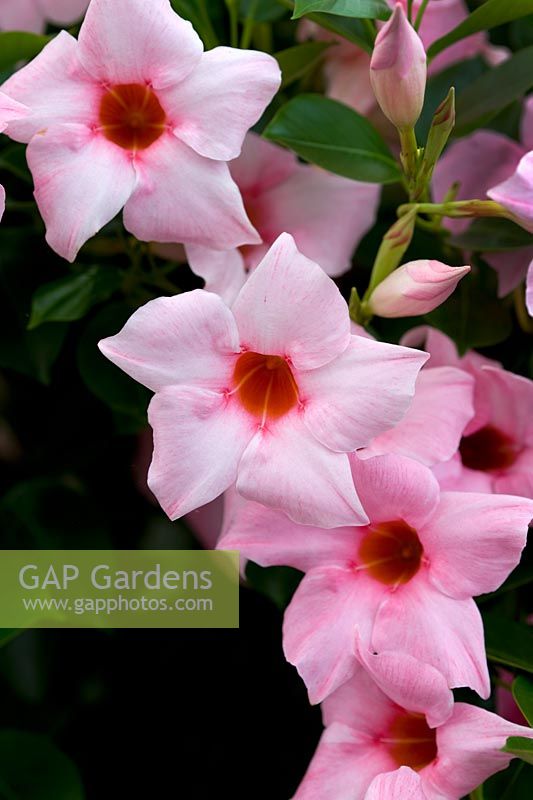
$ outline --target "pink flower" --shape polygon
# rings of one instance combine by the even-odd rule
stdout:
[[[416,376],[427,354],[351,336],[346,304],[332,280],[318,266],[299,253],[290,234],[281,235],[239,293],[231,312],[218,296],[202,290],[152,301],[136,311],[119,334],[100,343],[102,352],[127,373],[156,392],[149,409],[149,420],[154,429],[155,447],[148,484],[172,520],[210,501],[234,483],[245,497],[282,509],[301,523],[333,526],[367,521],[353,486],[347,453],[369,442],[375,435],[395,424],[404,415],[413,393]]]
[[[514,173],[504,181],[487,192],[489,197],[502,205],[511,212],[516,222],[533,234],[533,151],[529,151],[520,161]]]
[[[0,31],[26,31],[40,33],[45,30],[47,21],[60,26],[72,24],[81,18],[88,6],[90,0],[4,0],[0,5]]]
[[[533,737],[532,729],[509,722],[486,710],[463,703],[455,703],[450,716],[443,722],[435,725],[421,709],[412,690],[420,685],[427,685],[427,701],[430,708],[436,686],[423,667],[413,671],[403,685],[391,683],[392,694],[388,697],[360,665],[351,680],[323,703],[323,716],[326,727],[307,772],[293,799],[295,800],[382,800],[456,800],[467,795],[494,773],[506,768],[513,756],[501,751],[509,736]],[[392,793],[384,793],[384,787],[390,787]],[[369,655],[366,661],[381,658]],[[401,663],[396,670],[401,675]]]
[[[0,94],[0,133],[5,131],[10,121],[22,118],[28,113],[27,107],[13,100],[1,91]],[[2,218],[5,210],[5,204],[6,196],[4,188],[0,184],[0,222]]]
[[[481,130],[452,144],[438,162],[433,175],[433,193],[436,201],[441,202],[453,183],[459,183],[458,199],[486,198],[491,189],[512,176],[521,159],[533,145],[533,96],[525,101],[521,129],[522,145],[495,131]],[[525,279],[528,266],[533,258],[533,245],[508,251],[484,253],[484,259],[498,272],[499,296],[506,296]],[[471,223],[467,218],[446,220],[446,226],[455,233],[463,232]]]
[[[221,47],[203,53],[202,43],[190,25],[173,12],[167,0],[92,0],[77,41],[63,30],[34,61],[11,77],[2,87],[12,97],[31,107],[31,116],[9,125],[8,134],[17,141],[28,142],[27,158],[34,177],[36,198],[47,227],[47,241],[59,254],[72,261],[82,244],[124,208],[124,225],[139,239],[167,242],[185,241],[224,249],[259,241],[245,211],[226,162],[238,156],[246,131],[256,121],[279,87],[280,75],[276,60],[267,54]]]
[[[530,316],[533,316],[533,259],[529,265],[526,282],[526,305]]]
[[[401,4],[397,3],[390,19],[378,33],[370,62],[370,79],[377,101],[386,117],[399,129],[413,127],[418,119],[423,106],[427,72],[425,50],[420,38],[408,21]]]
[[[296,666],[308,689],[311,702],[319,702],[352,676],[358,665],[354,644],[357,628],[363,645],[375,652],[395,651],[437,669],[447,687],[468,686],[487,698],[490,688],[484,649],[482,619],[472,597],[496,589],[518,563],[533,513],[533,501],[512,496],[439,491],[439,485],[429,469],[411,459],[389,455],[361,461],[354,455],[351,459],[354,483],[370,524],[358,527],[347,526],[328,531],[321,528],[296,525],[278,512],[241,501],[230,507],[220,548],[241,550],[242,555],[262,565],[284,564],[307,572],[284,615],[284,649],[287,660]]]
[[[458,283],[470,270],[470,266],[452,267],[438,261],[424,259],[406,263],[398,268],[380,283],[372,293],[368,301],[371,311],[376,315],[390,318],[412,316],[429,313],[440,305],[452,294]]]
[[[241,192],[246,210],[262,240],[261,244],[225,251],[218,251],[197,245],[186,248],[191,269],[206,280],[206,289],[219,293],[230,305],[242,286],[249,270],[255,267],[278,236],[285,231],[291,234],[304,255],[320,264],[329,276],[338,276],[349,269],[352,254],[358,242],[374,223],[380,194],[380,186],[360,183],[331,174],[312,166],[300,164],[294,154],[262,139],[251,132],[246,138],[241,156],[230,165],[231,174]]]
[[[500,365],[474,352],[467,353],[463,358],[459,358],[454,343],[442,333],[430,328],[420,327],[412,330],[402,338],[402,344],[423,347],[431,354],[429,366],[451,365],[463,369],[475,379],[474,416],[466,427],[457,452],[448,462],[436,464],[434,471],[442,488],[448,490],[490,492],[533,497],[533,419],[530,411],[533,406],[533,381],[502,369]]]

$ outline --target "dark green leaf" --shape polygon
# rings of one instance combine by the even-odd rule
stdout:
[[[241,0],[239,9],[241,20],[244,21],[250,18],[258,22],[273,22],[283,17],[286,13],[286,9],[271,0]]]
[[[269,567],[265,568],[258,565],[253,562],[249,561],[246,568],[246,577],[251,586],[257,591],[269,597],[279,609],[283,611],[289,603],[302,577],[301,572],[289,567]]]
[[[293,99],[280,109],[264,132],[265,137],[290,148],[304,159],[337,174],[359,181],[386,183],[397,181],[401,178],[399,167],[381,137],[366,119],[353,110],[333,100],[318,95],[302,94]]]
[[[0,70],[5,70],[14,66],[17,62],[31,59],[36,56],[53,37],[33,33],[13,31],[0,32]]]
[[[527,720],[530,726],[533,726],[533,682],[523,676],[519,676],[514,681],[512,687],[513,696],[522,713]]]
[[[533,778],[533,768],[522,761],[514,760],[511,764],[508,769],[495,775],[483,784],[483,789],[482,800],[531,800],[531,789]]]
[[[483,613],[485,628],[485,634],[487,657],[491,661],[527,671],[533,673],[533,630],[528,625],[516,622],[496,612]]]
[[[296,0],[293,19],[297,19],[310,13],[317,12],[325,13],[348,17],[387,20],[392,12],[385,0]]]
[[[533,13],[533,0],[510,0],[506,2],[502,0],[487,0],[483,4],[472,12],[466,19],[450,32],[433,43],[428,50],[428,55],[430,59],[453,44],[475,33],[489,29],[520,18]]]
[[[510,24],[509,36],[511,44],[514,50],[518,50],[533,44],[533,13],[532,15],[513,22]]]
[[[508,737],[506,744],[502,749],[505,752],[511,753],[520,758],[527,763],[533,764],[533,741],[528,738],[515,736],[517,737]]]
[[[40,735],[13,730],[1,730],[0,735],[0,797],[4,800],[83,800],[85,795],[77,768],[48,738]]]
[[[506,251],[512,249],[533,246],[533,236],[519,226],[509,220],[481,218],[475,220],[466,231],[456,235],[450,240],[452,245],[461,249],[480,252],[489,251]]]
[[[373,45],[368,33],[361,20],[353,18],[337,16],[324,13],[308,13],[307,18],[326,30],[355,44],[370,54],[372,51]],[[280,4],[289,9],[294,10],[294,3],[289,0],[277,0]]]
[[[98,349],[98,342],[103,338],[118,333],[132,312],[125,304],[114,303],[103,308],[89,323],[80,341],[78,349],[78,366],[81,376],[88,388],[114,411],[130,418],[134,427],[139,430],[146,426],[146,411],[150,396],[149,391],[132,379],[104,357]]]
[[[462,135],[482,126],[495,116],[500,111],[516,100],[522,97],[533,85],[533,45],[514,54],[511,58],[485,73],[466,87],[457,97],[456,110],[456,124],[455,133]]]
[[[9,172],[18,178],[30,184],[34,183],[33,182],[31,174],[27,166],[26,157],[26,146],[18,143],[15,143],[3,148],[0,153],[0,170]]]
[[[282,81],[281,88],[284,88],[302,77],[309,71],[319,63],[325,51],[331,46],[329,42],[308,42],[294,46],[274,54],[282,72]]]
[[[121,281],[121,275],[116,269],[106,267],[93,266],[80,273],[73,275],[42,285],[33,296],[31,316],[27,329],[33,329],[45,322],[71,321],[79,319],[85,315],[92,306],[109,298],[119,288]]]

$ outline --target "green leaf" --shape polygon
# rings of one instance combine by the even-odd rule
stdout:
[[[457,98],[456,109],[456,123],[455,134],[462,135],[484,125],[514,101],[522,97],[533,85],[533,45],[514,54],[511,58],[482,75],[463,90]]]
[[[485,633],[487,657],[491,661],[527,671],[533,673],[533,630],[527,625],[513,621],[497,612],[489,612],[483,614],[485,626]]]
[[[531,739],[523,737],[514,736],[508,738],[506,743],[502,750],[504,752],[511,753],[526,762],[533,765],[533,742]]]
[[[302,577],[302,573],[290,567],[261,567],[253,562],[249,561],[246,567],[246,576],[247,580],[254,589],[268,597],[282,611],[287,607]]]
[[[241,0],[239,8],[240,20],[245,21],[250,18],[258,22],[272,22],[276,21],[285,15],[286,9],[271,0]]]
[[[33,297],[30,321],[28,325],[29,330],[33,329],[45,322],[73,321],[81,318],[95,305],[108,299],[120,286],[121,278],[120,272],[112,268],[93,266],[79,273],[45,284],[38,288]]]
[[[519,676],[514,681],[512,687],[512,693],[514,698],[522,713],[527,720],[530,726],[533,726],[533,682],[523,676]]]
[[[19,635],[23,631],[20,629],[9,629],[0,629],[0,648],[2,648]]]
[[[308,13],[307,18],[326,30],[351,42],[367,52],[371,54],[373,47],[372,41],[369,38],[368,33],[360,19],[337,16],[325,13]],[[294,10],[294,3],[290,0],[277,0],[278,3],[289,9]]]
[[[55,37],[26,32],[10,31],[5,32],[0,32],[0,70],[6,70],[12,67],[19,61],[25,61],[33,58]]]
[[[281,88],[284,88],[302,77],[319,63],[325,51],[332,46],[329,42],[308,42],[294,46],[274,54],[282,72],[282,81]]]
[[[134,428],[138,431],[147,426],[146,411],[150,396],[149,391],[128,376],[102,355],[97,346],[101,339],[117,333],[132,313],[132,309],[121,303],[114,303],[101,309],[86,327],[79,343],[77,357],[80,374],[87,387],[101,400],[113,410],[131,419],[130,433]]]
[[[455,43],[475,33],[489,29],[526,16],[533,13],[533,0],[509,0],[505,2],[501,0],[488,0],[471,13],[466,19],[450,32],[433,43],[428,50],[428,56],[430,60],[439,53]]]
[[[13,730],[1,730],[0,735],[0,797],[4,800],[83,800],[85,795],[78,770],[70,759],[66,756],[45,736]]]
[[[519,226],[509,220],[481,218],[475,220],[466,231],[452,237],[449,243],[458,248],[476,252],[492,251],[504,251],[533,245],[533,236]]]
[[[514,760],[507,769],[493,776],[486,781],[483,786],[483,800],[531,800],[531,789],[533,778],[533,768],[522,761]]]
[[[399,167],[382,138],[365,118],[341,103],[319,95],[303,94],[291,100],[279,110],[264,132],[266,138],[290,148],[304,159],[332,172],[354,180],[379,183],[389,183],[401,180]]]
[[[349,17],[386,20],[391,14],[391,9],[384,0],[296,0],[293,19],[297,19],[310,13],[317,12]]]

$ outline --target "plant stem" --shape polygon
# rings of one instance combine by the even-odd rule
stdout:
[[[407,15],[409,22],[412,22],[412,14],[413,0],[408,0],[407,5]]]
[[[415,132],[413,127],[398,129],[401,146],[401,151],[400,158],[407,181],[410,196],[411,200],[415,191],[418,171],[418,146]]]
[[[421,4],[418,11],[414,24],[414,29],[418,32],[420,26],[429,0],[422,0]]]
[[[491,217],[506,218],[515,221],[512,215],[500,204],[490,200],[486,200],[472,199],[473,200],[456,201],[441,203],[410,203],[402,205],[398,208],[398,216],[402,216],[415,209],[417,213],[433,215],[445,216],[453,218],[470,217]]]

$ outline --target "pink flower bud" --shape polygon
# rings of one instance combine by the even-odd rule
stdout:
[[[390,318],[412,316],[428,313],[444,302],[453,292],[459,280],[470,271],[470,266],[453,267],[434,260],[417,260],[403,265],[392,273],[375,288],[368,302],[371,311],[376,315]]]
[[[396,127],[401,129],[414,126],[420,115],[423,106],[427,69],[425,49],[420,38],[408,21],[402,6],[398,2],[391,17],[378,34],[370,63],[370,80],[378,102],[383,112]]]

